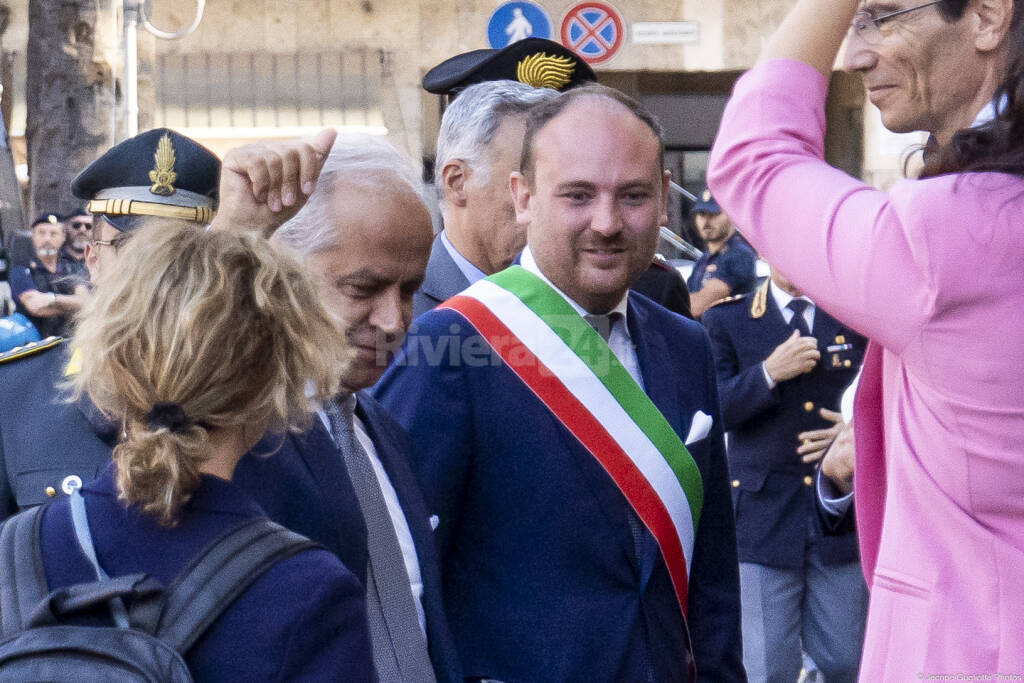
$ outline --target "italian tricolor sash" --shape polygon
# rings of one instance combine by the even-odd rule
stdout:
[[[559,293],[534,274],[516,265],[478,282],[442,305],[464,316],[508,366],[605,469],[658,542],[682,611],[686,613],[688,576],[703,497],[701,475],[689,451],[661,413],[615,357],[605,342]]]

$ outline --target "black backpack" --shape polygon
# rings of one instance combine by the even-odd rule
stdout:
[[[169,590],[150,575],[138,574],[109,578],[98,564],[85,518],[84,502],[77,490],[72,497],[72,514],[79,543],[98,574],[97,580],[47,592],[39,540],[39,529],[43,507],[37,507],[10,518],[0,528],[0,681],[69,683],[118,682],[186,683],[193,680],[182,656],[221,613],[257,578],[279,561],[317,544],[264,518],[254,518],[228,530],[201,552],[176,578]],[[116,626],[87,626],[62,623],[63,617],[109,607]]]

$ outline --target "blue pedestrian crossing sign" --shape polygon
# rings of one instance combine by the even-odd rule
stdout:
[[[551,39],[551,22],[543,8],[533,2],[517,1],[504,3],[494,10],[488,23],[488,40],[491,48],[500,49],[505,47],[512,43],[529,37]]]

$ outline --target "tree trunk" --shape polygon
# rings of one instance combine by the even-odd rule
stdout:
[[[27,51],[26,122],[27,157],[30,180],[30,216],[44,211],[69,212],[80,203],[70,192],[70,182],[79,171],[115,143],[121,98],[119,75],[121,65],[118,2],[114,0],[29,0],[29,38]]]
[[[13,98],[13,55],[3,50],[2,38],[8,26],[10,10],[6,3],[0,3],[0,84],[3,93],[0,97],[0,246],[9,245],[12,235],[25,227],[21,188],[17,180],[8,136]],[[7,264],[0,264],[1,271]]]

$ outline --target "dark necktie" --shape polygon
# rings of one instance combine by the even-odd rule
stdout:
[[[381,683],[405,681],[434,683],[435,679],[424,635],[420,627],[410,584],[398,539],[377,477],[368,455],[358,441],[353,426],[354,401],[349,397],[337,397],[323,404],[329,421],[333,438],[343,458],[366,524],[369,560],[367,570],[367,609],[375,664]]]
[[[811,336],[804,314],[804,313],[810,302],[800,299],[792,299],[787,306],[793,312],[793,316],[789,324],[794,329],[799,331],[801,336]]]
[[[608,343],[614,326],[621,317],[621,313],[614,312],[607,314],[586,314],[583,319]],[[630,505],[627,509],[627,517],[633,540],[634,550],[638,561],[642,560],[645,537],[642,522]]]
[[[598,333],[605,342],[609,341],[613,327],[622,314],[614,312],[607,314],[587,314],[583,317],[589,325]]]

